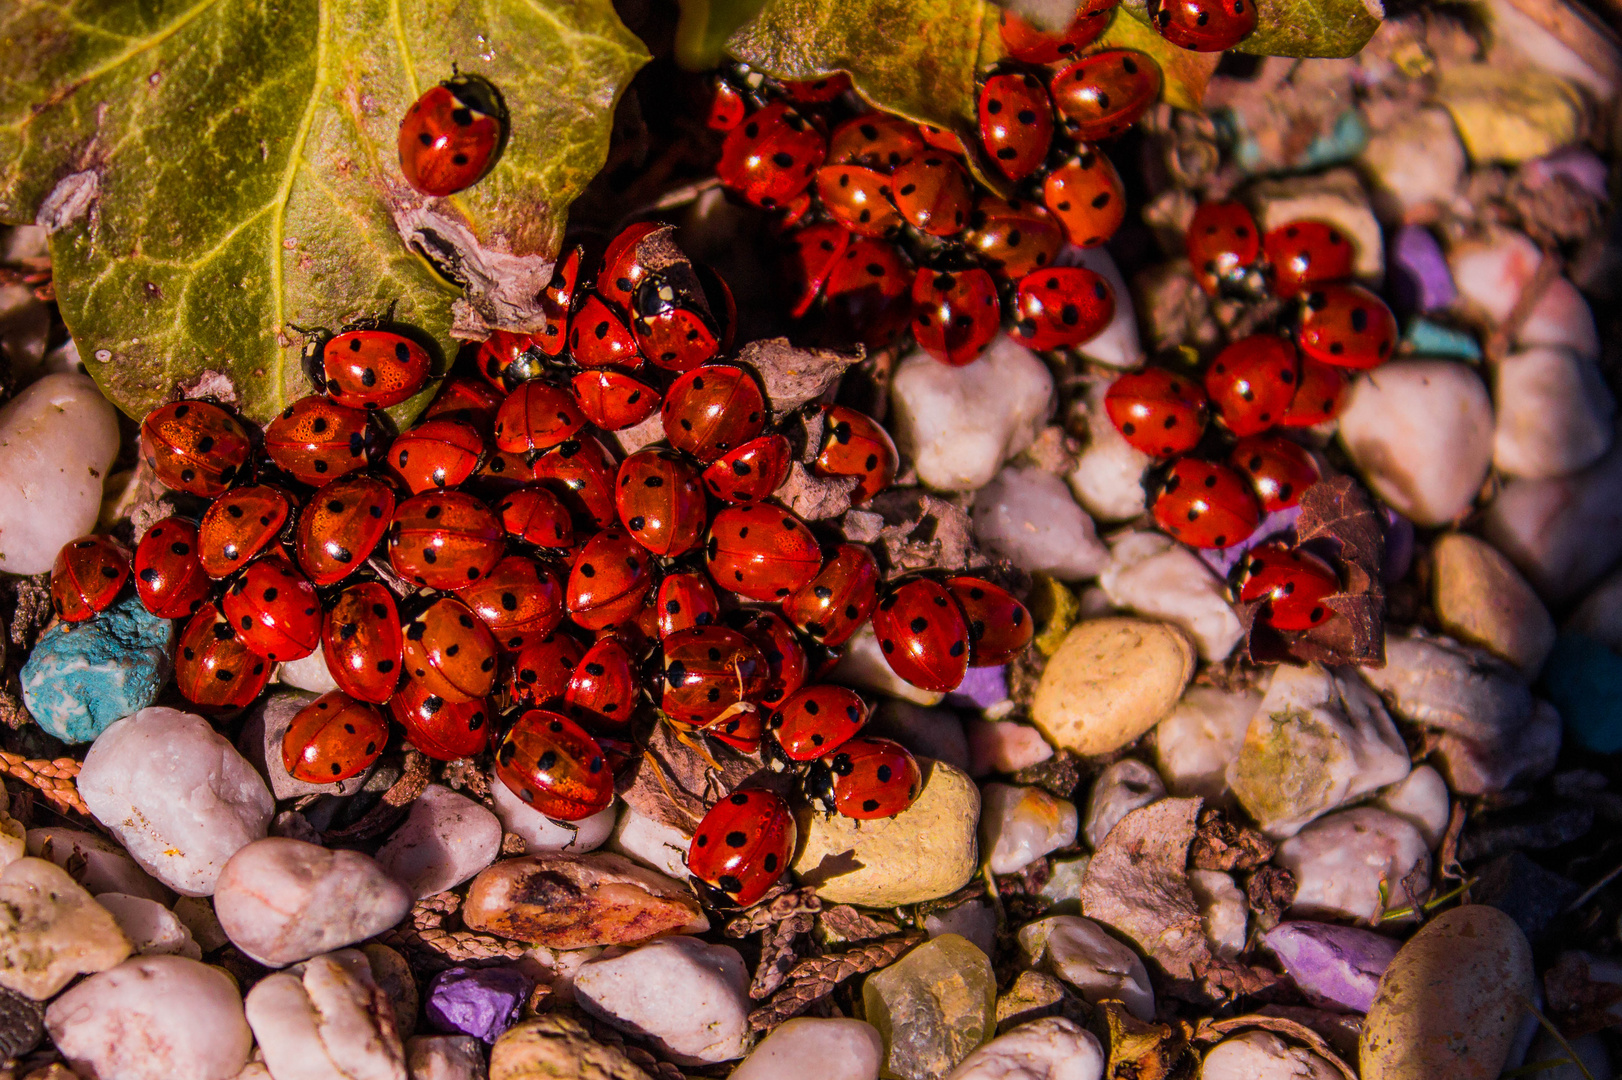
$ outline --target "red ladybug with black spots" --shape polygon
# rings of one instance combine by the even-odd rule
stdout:
[[[747,907],[760,900],[786,871],[797,840],[795,819],[784,799],[767,789],[752,788],[736,791],[714,805],[701,820],[690,843],[686,861],[689,873],[725,894],[739,907]]]
[[[429,89],[409,108],[399,128],[398,151],[401,168],[408,183],[422,194],[438,197],[448,196],[474,185],[495,166],[505,145],[508,131],[507,111],[497,87],[482,78],[460,74]]]

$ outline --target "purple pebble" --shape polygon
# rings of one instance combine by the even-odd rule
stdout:
[[[983,710],[1008,699],[1006,675],[1006,666],[969,668],[963,680],[958,687],[947,695],[946,701],[949,705]]]
[[[514,1023],[534,984],[531,979],[518,970],[508,967],[469,968],[453,967],[436,975],[429,985],[425,1010],[428,1021],[437,1030],[452,1034],[465,1034],[492,1045],[499,1035]]]
[[[1457,299],[1457,291],[1441,247],[1432,233],[1422,226],[1408,225],[1398,231],[1391,244],[1390,255],[1391,273],[1389,280],[1398,308],[1424,313],[1447,307]]]
[[[1401,580],[1412,566],[1415,550],[1415,530],[1411,521],[1386,508],[1385,550],[1382,571],[1383,580],[1389,584]]]
[[[1265,943],[1306,998],[1318,1007],[1364,1013],[1372,1006],[1381,975],[1398,951],[1399,943],[1379,934],[1358,928],[1306,921],[1292,921],[1279,924],[1265,935]]]

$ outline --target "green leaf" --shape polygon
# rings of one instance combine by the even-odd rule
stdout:
[[[648,56],[604,0],[62,0],[17,1],[0,8],[0,219],[52,226],[51,249],[59,304],[91,373],[116,404],[138,416],[162,399],[172,387],[213,369],[232,379],[245,413],[262,420],[309,390],[299,364],[303,336],[295,328],[334,328],[360,317],[389,315],[435,339],[448,357],[457,345],[451,335],[457,291],[413,247],[431,252],[467,286],[454,323],[470,337],[498,324],[520,328],[536,319],[535,295],[549,277],[569,206],[604,160],[617,95]],[[513,121],[507,147],[495,169],[478,185],[449,199],[427,199],[405,185],[395,151],[399,118],[421,91],[457,70],[489,78],[501,91]]]
[[[1254,0],[1258,5],[1258,28],[1233,50],[1240,53],[1306,58],[1346,58],[1356,55],[1373,36],[1384,18],[1382,0]],[[1146,0],[1122,0],[1121,6],[1147,25],[1148,19]]]
[[[1169,42],[1145,23],[1124,15],[1118,7],[1107,29],[1089,52],[1105,48],[1129,48],[1143,52],[1154,58],[1161,68],[1163,79],[1162,100],[1175,107],[1193,111],[1201,108],[1206,87],[1220,60],[1221,53],[1201,53],[1183,49]]]
[[[675,37],[675,57],[682,68],[692,71],[701,71],[718,65],[724,58],[727,39],[761,10],[766,0],[680,0],[680,12]]]

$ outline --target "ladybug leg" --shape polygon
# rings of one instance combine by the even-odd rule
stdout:
[[[562,850],[566,851],[574,845],[578,839],[579,827],[576,823],[566,821],[562,821],[548,818],[552,823],[568,831],[571,835],[571,840],[563,846]]]

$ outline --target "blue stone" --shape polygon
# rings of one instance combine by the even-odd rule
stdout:
[[[1470,362],[1479,362],[1484,354],[1477,340],[1472,334],[1423,319],[1414,319],[1408,326],[1405,340],[1415,356],[1455,359]]]
[[[134,593],[88,621],[75,624],[57,621],[42,634],[20,675],[23,698],[30,713],[43,729],[67,743],[89,743],[111,724],[152,704],[171,674],[172,622],[149,614]]]
[[[1569,736],[1585,749],[1607,754],[1622,751],[1622,657],[1601,641],[1579,633],[1567,633],[1559,637],[1541,675],[1541,692],[1559,711]]]

